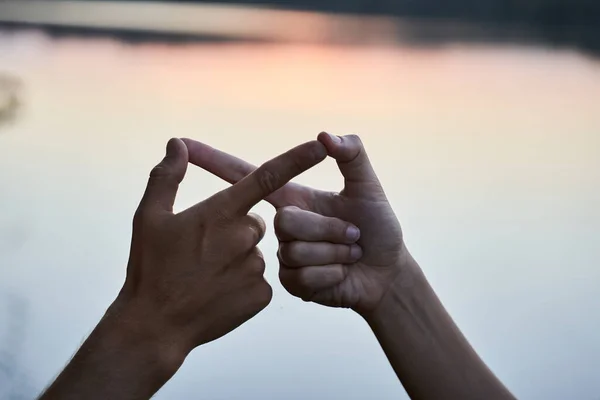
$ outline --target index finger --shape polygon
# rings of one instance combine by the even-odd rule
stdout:
[[[327,155],[326,148],[319,142],[315,140],[298,146],[265,163],[235,184],[221,193],[228,198],[227,204],[231,207],[230,211],[234,213],[247,214],[252,207],[285,185],[292,179],[324,160]]]
[[[189,160],[190,163],[199,167],[231,184],[235,184],[257,169],[256,166],[244,160],[203,143],[192,139],[184,138],[183,140],[188,148]],[[288,205],[287,199],[294,197],[293,186],[288,186],[268,196],[264,199],[270,203],[276,208],[282,207]],[[282,192],[287,189],[287,193]]]
[[[188,148],[189,160],[190,163],[199,167],[231,184],[236,183],[254,171],[258,167],[246,161],[203,143],[187,138],[182,139]]]

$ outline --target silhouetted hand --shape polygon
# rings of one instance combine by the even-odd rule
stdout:
[[[195,347],[221,337],[251,318],[268,305],[272,296],[272,289],[263,277],[265,265],[262,255],[256,247],[264,235],[265,225],[260,217],[247,214],[254,205],[284,185],[292,178],[322,161],[326,156],[326,149],[317,141],[305,143],[268,162],[233,186],[178,214],[172,212],[178,187],[185,175],[189,159],[188,147],[181,139],[172,139],[167,143],[167,155],[151,172],[145,193],[134,217],[132,242],[125,283],[116,300],[111,304],[101,320],[65,368],[39,398],[45,400],[88,399],[141,400],[151,398],[177,371],[187,356]]]
[[[257,202],[267,198],[277,209],[275,226],[280,242],[280,279],[289,292],[305,300],[338,307],[351,307],[362,315],[369,324],[410,397],[415,399],[460,398],[510,399],[514,398],[477,355],[448,314],[403,244],[400,227],[358,137],[348,136],[338,138],[322,133],[318,139],[295,148],[257,168],[239,159],[189,139],[172,139],[167,146],[167,155],[151,174],[146,191],[135,216],[131,251],[126,281],[122,290],[99,323],[63,371],[42,395],[40,399],[149,399],[170,379],[193,348],[226,334],[258,313],[271,301],[272,289],[263,278],[264,262],[256,246],[264,235],[265,225],[259,217],[246,214]],[[173,214],[172,208],[178,187],[185,174],[188,160],[234,184],[229,188],[178,214]],[[339,193],[325,192],[286,182],[326,158],[326,153],[335,158],[345,179],[345,188]],[[360,238],[353,228],[360,228]]]
[[[328,154],[335,159],[345,180],[345,186],[340,193],[322,191],[290,182],[266,198],[276,208],[275,229],[279,239],[280,279],[284,287],[292,294],[305,300],[336,307],[349,307],[364,315],[374,311],[391,285],[412,259],[403,245],[401,229],[358,136],[352,135],[340,137],[322,133],[317,138],[327,149]],[[195,141],[184,139],[190,151],[190,162],[231,183],[236,183],[255,170],[254,166],[240,159]],[[285,174],[283,169],[277,173]]]
[[[155,334],[175,350],[173,356],[184,355],[196,346],[221,337],[252,317],[268,305],[272,296],[272,289],[263,277],[265,265],[261,253],[256,247],[264,235],[265,223],[260,217],[247,213],[254,205],[284,185],[292,178],[326,158],[326,149],[317,141],[306,143],[266,163],[233,186],[178,214],[173,214],[172,209],[179,183],[183,180],[188,162],[188,148],[182,140],[173,139],[167,144],[167,156],[152,170],[146,191],[135,215],[131,251],[125,284],[119,297],[125,308],[133,310],[128,315],[143,326],[156,328]]]

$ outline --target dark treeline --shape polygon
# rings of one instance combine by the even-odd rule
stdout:
[[[263,5],[285,8],[346,13],[381,15],[388,15],[419,18],[450,18],[481,22],[483,21],[519,23],[555,26],[563,26],[584,25],[597,27],[600,22],[600,1],[593,0],[414,0],[259,0],[177,0],[178,2],[197,3],[225,3]]]
[[[447,19],[455,21],[476,24],[481,27],[490,26],[492,32],[503,32],[498,39],[509,37],[511,41],[518,39],[511,34],[513,30],[528,31],[548,44],[573,47],[596,54],[600,54],[600,0],[220,0],[176,0],[187,3],[222,3],[252,5],[260,5],[279,8],[365,15],[383,15],[428,20]],[[451,36],[439,40],[454,40]],[[485,40],[495,39],[488,35]],[[83,0],[87,1],[102,1],[100,0]]]
[[[435,22],[442,20],[473,25],[478,29],[453,31],[424,29],[409,39],[416,42],[434,44],[457,41],[504,42],[529,42],[560,47],[574,48],[596,56],[600,56],[600,0],[177,0],[173,3],[215,3],[266,6],[275,8],[363,15],[382,15],[431,22],[427,27],[438,26]],[[48,32],[54,35],[71,34],[111,34],[123,40],[134,42],[152,40],[197,41],[197,36],[157,34],[151,32],[107,31],[103,29],[81,28],[61,26],[41,26]],[[6,29],[23,25],[4,23],[0,25]],[[168,4],[169,0],[126,0],[130,1],[155,1]],[[229,40],[228,38],[203,38],[207,40]],[[83,1],[103,1],[101,0],[79,0]]]

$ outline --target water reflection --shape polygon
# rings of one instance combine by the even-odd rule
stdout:
[[[600,352],[596,333],[600,327],[599,270],[600,254],[596,239],[600,226],[600,65],[580,54],[521,47],[455,46],[439,49],[389,46],[357,47],[236,43],[171,46],[163,44],[127,45],[111,40],[54,39],[32,32],[0,36],[0,69],[20,76],[27,85],[27,113],[0,138],[0,223],[28,221],[34,227],[16,247],[5,235],[0,280],[26,301],[9,303],[7,345],[17,348],[18,360],[2,354],[8,372],[27,366],[27,381],[39,391],[57,373],[98,320],[122,283],[129,245],[131,220],[150,169],[162,156],[166,140],[173,136],[194,137],[258,163],[326,129],[336,133],[360,132],[405,230],[408,244],[466,334],[494,370],[520,398],[545,399],[590,398],[600,391],[597,375]],[[156,398],[211,398],[220,399],[287,398],[398,399],[404,395],[367,327],[349,313],[304,304],[288,296],[277,282],[275,239],[271,231],[261,245],[267,261],[267,277],[276,293],[272,306],[234,333],[193,353],[177,376]],[[192,167],[181,189],[176,209],[191,205],[226,185]],[[329,162],[301,177],[298,181],[324,188],[339,187],[340,177]],[[274,214],[270,208],[261,204],[257,209],[268,221]]]
[[[0,289],[0,304],[3,309],[0,315],[6,315],[5,318],[0,319],[2,322],[0,332],[0,398],[20,400],[30,399],[36,395],[30,379],[24,372],[25,367],[22,363],[19,356],[22,352],[28,332],[29,306],[28,300],[20,294]]]

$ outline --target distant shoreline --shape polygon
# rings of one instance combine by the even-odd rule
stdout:
[[[129,43],[161,42],[168,43],[212,43],[247,42],[256,43],[293,42],[354,45],[380,43],[427,45],[443,45],[453,43],[506,43],[527,44],[574,49],[595,56],[600,56],[600,24],[593,25],[556,26],[502,21],[474,22],[467,18],[444,19],[423,17],[404,19],[394,17],[333,13],[326,14],[314,12],[249,7],[197,2],[175,3],[168,4],[159,2],[75,1],[0,0],[0,29],[11,32],[26,29],[40,30],[53,37],[109,37]]]
[[[50,24],[34,23],[12,22],[0,22],[0,32],[18,32],[30,30],[41,31],[50,36],[58,38],[64,37],[93,38],[98,38],[107,37],[133,44],[139,44],[152,42],[169,43],[177,44],[182,43],[236,43],[240,42],[251,43],[267,43],[271,41],[255,39],[239,36],[216,35],[158,31],[146,30],[136,30],[124,28],[120,29],[111,28],[76,26],[65,26]]]

